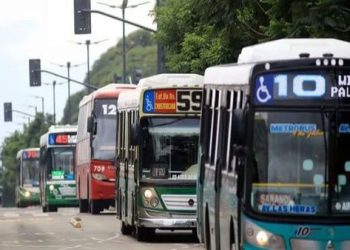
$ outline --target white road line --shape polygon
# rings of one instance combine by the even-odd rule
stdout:
[[[32,215],[35,217],[47,217],[50,215],[47,213],[33,213]]]
[[[8,212],[4,214],[4,217],[9,218],[15,218],[19,217],[19,214],[18,213]]]

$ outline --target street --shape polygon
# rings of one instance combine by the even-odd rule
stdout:
[[[60,250],[73,249],[85,250],[100,249],[106,250],[113,249],[120,249],[137,250],[141,249],[158,250],[203,249],[203,247],[195,240],[190,232],[183,231],[179,232],[161,231],[157,231],[156,237],[148,242],[138,242],[134,237],[121,235],[120,230],[120,223],[115,217],[115,212],[104,212],[100,215],[80,214],[77,208],[59,208],[58,213],[42,213],[41,207],[19,208],[0,208],[0,249],[3,250],[27,249],[25,250],[44,249]]]

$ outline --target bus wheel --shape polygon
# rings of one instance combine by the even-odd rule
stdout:
[[[133,229],[131,226],[127,225],[122,221],[121,224],[121,233],[124,235],[130,235],[132,233]]]
[[[46,206],[42,206],[42,212],[44,213],[48,212],[48,207]]]
[[[89,205],[89,210],[91,214],[98,214],[100,211],[99,205],[97,201],[90,200]]]
[[[197,228],[193,228],[195,229],[192,229],[192,234],[194,239],[199,242],[199,241],[197,233]]]
[[[146,239],[151,240],[153,237],[155,233],[155,229],[151,228],[147,228],[139,227],[136,226],[136,239],[139,241],[146,241]]]
[[[85,199],[79,199],[79,212],[82,213],[87,213],[88,211],[88,201]]]
[[[47,206],[48,210],[48,212],[57,212],[58,211],[57,207],[53,206]]]
[[[207,250],[211,250],[211,239],[210,230],[209,215],[208,208],[206,208],[205,223],[204,221],[205,225],[205,247]]]

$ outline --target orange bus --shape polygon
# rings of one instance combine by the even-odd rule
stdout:
[[[78,127],[76,151],[76,177],[77,197],[79,201],[79,209],[81,213],[86,212],[97,214],[110,206],[114,206],[115,198],[115,166],[114,162],[115,158],[116,126],[116,118],[117,102],[118,96],[123,90],[136,88],[134,85],[124,84],[110,84],[97,90],[86,96],[84,96],[79,105]]]

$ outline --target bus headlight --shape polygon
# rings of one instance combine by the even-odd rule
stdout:
[[[49,190],[52,191],[54,190],[54,185],[51,184],[49,187]]]
[[[92,173],[92,177],[95,179],[100,181],[107,180],[107,178],[104,174],[100,173]]]
[[[244,226],[245,231],[244,232],[244,239],[247,243],[255,246],[258,247],[266,249],[276,249],[280,250],[285,249],[285,244],[283,238],[280,236],[269,232],[269,231],[265,230],[251,222],[245,221]]]
[[[143,194],[146,199],[151,199],[153,195],[151,190],[150,189],[146,189],[146,191],[145,189]]]
[[[24,196],[28,198],[29,196],[30,198],[30,192],[29,191],[25,191],[24,194]]]
[[[141,190],[141,194],[143,202],[144,207],[162,209],[162,204],[161,206],[159,198],[154,188],[142,188]]]

